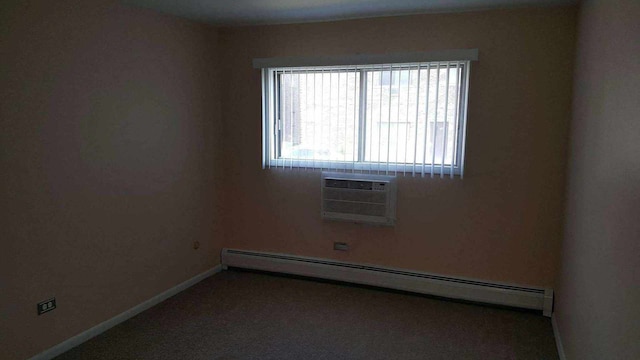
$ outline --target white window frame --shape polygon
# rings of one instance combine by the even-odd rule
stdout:
[[[382,173],[434,175],[455,175],[463,177],[466,139],[467,108],[468,102],[470,69],[472,60],[477,60],[478,52],[476,48],[471,50],[453,50],[434,53],[422,53],[379,55],[362,55],[338,57],[254,59],[254,67],[262,68],[262,108],[263,112],[262,151],[262,168],[299,168]],[[363,144],[360,138],[364,129],[363,124],[366,120],[361,110],[358,115],[360,130],[358,149],[358,161],[279,158],[272,157],[272,148],[275,144],[276,111],[275,98],[276,87],[275,74],[284,68],[288,71],[303,73],[311,68],[318,68],[353,71],[360,71],[360,81],[366,81],[365,71],[378,71],[393,68],[400,68],[428,63],[446,62],[458,62],[463,68],[462,79],[459,90],[462,96],[459,102],[457,126],[456,153],[451,165],[398,163],[392,162],[365,162],[361,155]],[[393,60],[420,58],[428,61],[380,63],[380,56]],[[361,85],[359,96],[362,105],[362,94],[366,92]]]

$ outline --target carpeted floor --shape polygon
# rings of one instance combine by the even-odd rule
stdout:
[[[538,314],[441,300],[426,297],[351,286],[237,271],[225,271],[204,281],[58,357],[58,360],[85,359],[364,359],[558,359],[550,319]]]

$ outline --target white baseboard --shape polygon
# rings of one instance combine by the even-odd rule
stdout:
[[[223,266],[243,268],[306,276],[374,286],[457,299],[537,310],[541,310],[545,316],[550,316],[553,293],[552,289],[548,289],[519,285],[491,282],[482,280],[419,272],[407,269],[401,269],[345,262],[335,260],[291,255],[231,249],[223,249],[221,258]]]
[[[96,336],[121,323],[152,307],[181,292],[201,281],[221,271],[223,266],[218,265],[187,280],[127,310],[112,318],[107,320],[44,351],[30,358],[30,360],[49,360],[83,343]]]
[[[559,330],[557,324],[555,313],[553,313],[551,317],[552,326],[558,353],[560,360],[567,360],[564,350]]]

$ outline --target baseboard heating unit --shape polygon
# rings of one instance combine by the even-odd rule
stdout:
[[[553,301],[553,290],[541,288],[483,281],[465,278],[452,277],[400,269],[344,262],[340,261],[273,253],[228,249],[222,249],[222,268],[233,267],[296,275],[347,282],[463,300],[537,310],[541,310],[545,316],[551,316]]]

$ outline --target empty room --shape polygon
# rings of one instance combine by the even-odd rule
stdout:
[[[65,0],[4,0],[0,12],[0,359],[537,359],[640,359],[640,2],[636,0]]]

